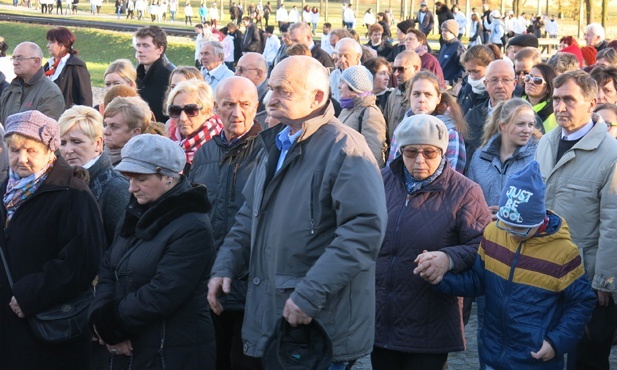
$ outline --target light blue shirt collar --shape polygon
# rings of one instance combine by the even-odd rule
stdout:
[[[568,141],[573,141],[581,139],[584,136],[592,129],[594,124],[592,120],[588,121],[590,122],[578,130],[568,135],[562,127],[562,139]]]
[[[291,134],[291,130],[289,126],[286,126],[276,137],[276,144],[278,148],[281,152],[278,161],[276,171],[277,173],[282,166],[289,150],[302,133],[302,130],[300,130],[294,134]]]

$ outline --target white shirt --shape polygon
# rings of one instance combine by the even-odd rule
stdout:
[[[326,51],[331,57],[334,51],[333,48],[330,43],[330,34],[326,34],[328,35],[323,35],[321,41],[321,49],[325,51]]]
[[[66,64],[66,62],[70,56],[71,55],[67,53],[63,58],[61,58],[60,62],[55,71],[53,75],[50,76],[50,80],[54,81],[58,78],[63,69]],[[54,58],[53,58],[49,60],[49,65],[51,66],[55,62]]]
[[[375,23],[375,17],[373,13],[366,12],[364,15],[363,22],[365,24],[371,25]]]
[[[303,16],[303,21],[307,23],[311,23],[312,21],[311,17],[311,13],[309,10],[308,12],[304,10],[303,9],[302,18]]]
[[[526,21],[523,17],[519,17],[519,18],[512,22],[512,31],[516,34],[522,34],[526,32]]]
[[[234,42],[234,37],[230,35],[227,35],[223,40],[222,44],[224,49],[224,62],[234,62],[234,53],[235,49]]]
[[[558,25],[556,20],[552,21],[551,20],[547,20],[545,23],[545,28],[546,32],[550,35],[557,35],[558,33]]]
[[[282,7],[281,7],[277,10],[276,15],[276,21],[279,22],[287,22],[289,18],[288,12]]]
[[[191,6],[190,5],[186,5],[188,6],[185,6],[184,11],[185,16],[193,17],[193,10]]]
[[[197,34],[195,42],[195,60],[200,60],[201,42],[202,44],[203,39],[203,35],[204,34],[201,33]]]
[[[298,10],[294,8],[292,8],[289,12],[288,18],[290,23],[295,23],[300,21],[300,16]]]
[[[467,19],[463,12],[459,11],[454,15],[454,18],[456,21],[459,27],[459,34],[465,34],[465,30],[467,22]]]
[[[268,64],[272,64],[273,63],[281,43],[278,37],[274,35],[272,35],[266,39],[266,42],[263,54],[264,57],[268,63]]]
[[[343,14],[344,22],[349,23],[354,23],[355,21],[355,15],[352,9],[348,7],[347,7],[344,12]]]

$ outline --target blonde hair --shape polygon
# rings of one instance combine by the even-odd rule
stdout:
[[[110,64],[105,71],[104,76],[113,73],[117,74],[128,83],[133,87],[136,87],[136,82],[137,74],[136,70],[130,60],[126,59],[118,59]]]
[[[176,96],[181,93],[185,93],[193,96],[196,100],[197,104],[201,106],[203,112],[210,116],[213,114],[214,102],[214,95],[212,89],[209,84],[204,81],[194,80],[187,80],[179,83],[175,88],[171,90],[167,98],[165,107],[164,108],[164,114],[169,116],[168,107],[172,105]]]
[[[500,132],[500,124],[510,125],[511,123],[515,122],[521,111],[527,109],[533,112],[533,107],[528,101],[515,97],[507,101],[499,102],[494,108],[492,114],[487,117],[482,138],[482,147],[486,145],[494,135]]]
[[[103,137],[103,118],[97,110],[86,106],[74,105],[63,113],[58,120],[60,131],[60,136],[64,135],[76,125],[93,143],[97,139]]]
[[[119,97],[121,96],[115,98],[105,107],[104,118],[111,117],[121,113],[126,121],[129,129],[140,128],[142,134],[149,127],[152,117],[152,113],[147,103],[142,99],[138,97]]]

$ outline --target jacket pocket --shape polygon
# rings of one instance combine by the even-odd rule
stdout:
[[[277,307],[281,313],[286,301],[294,290],[297,285],[304,277],[296,275],[290,275],[276,274],[275,279],[276,299]]]

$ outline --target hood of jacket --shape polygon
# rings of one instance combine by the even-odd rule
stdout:
[[[138,238],[145,240],[151,240],[164,228],[179,217],[185,214],[194,212],[201,213],[207,213],[211,207],[207,194],[207,189],[202,185],[192,186],[184,175],[183,175],[181,181],[173,188],[166,193],[157,201],[150,205],[139,205],[133,195],[131,198],[127,210],[124,221],[121,226],[120,236],[127,237],[134,233]]]

